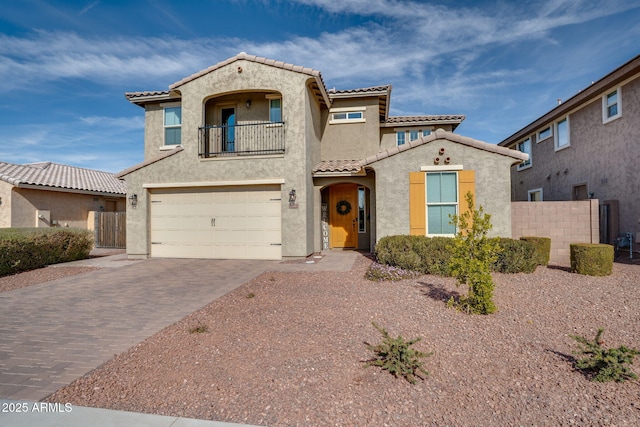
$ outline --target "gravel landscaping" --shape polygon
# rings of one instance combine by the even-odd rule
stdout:
[[[43,283],[62,278],[91,271],[98,269],[94,267],[70,267],[50,266],[48,267],[42,268],[2,277],[0,277],[0,293],[33,285]]]
[[[445,306],[446,299],[465,290],[456,288],[454,279],[426,275],[397,282],[370,282],[362,277],[371,261],[362,255],[349,273],[267,272],[137,345],[50,396],[47,401],[139,412],[270,426],[314,425],[403,426],[432,425],[478,426],[534,425],[627,426],[640,425],[640,382],[595,383],[573,368],[574,333],[591,339],[602,326],[606,345],[640,347],[640,265],[615,263],[613,275],[605,277],[580,276],[558,267],[539,267],[534,274],[494,274],[497,314],[472,317]],[[374,356],[364,343],[377,344],[381,338],[372,321],[387,329],[393,337],[422,338],[414,347],[433,356],[423,359],[428,375],[414,385],[364,362]],[[638,357],[633,371],[640,373]]]

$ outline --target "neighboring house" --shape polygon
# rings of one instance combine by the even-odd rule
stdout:
[[[28,164],[23,165],[0,162],[0,228],[43,227],[70,227],[86,229],[93,219],[89,217],[89,211],[125,211],[126,184],[110,173],[47,162]]]
[[[279,259],[291,256],[304,256],[328,248],[356,248],[370,251],[381,237],[394,234],[454,235],[448,215],[464,209],[463,194],[470,190],[493,217],[495,235],[511,235],[510,166],[529,158],[523,153],[452,134],[465,117],[437,115],[389,117],[391,85],[349,90],[327,90],[319,71],[242,53],[169,86],[168,91],[126,93],[128,100],[145,109],[145,161],[118,174],[127,181],[129,197],[138,201],[127,217],[127,250],[130,257],[173,257]]]
[[[526,162],[514,167],[512,171],[512,201],[561,201],[565,200],[598,199],[600,204],[600,242],[611,243],[618,235],[630,232],[634,234],[640,230],[640,172],[640,56],[637,56],[572,97],[501,142],[500,146],[513,148],[529,154],[531,158]]]

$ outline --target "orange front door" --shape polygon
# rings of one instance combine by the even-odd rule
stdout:
[[[329,208],[330,228],[330,248],[356,248],[358,243],[358,225],[357,221],[358,209],[358,202],[357,185],[353,184],[341,184],[330,187],[330,204]]]

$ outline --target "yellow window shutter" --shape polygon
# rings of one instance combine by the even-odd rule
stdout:
[[[409,172],[409,199],[410,221],[410,235],[426,235],[426,204],[425,195],[426,191],[425,186],[425,172]]]
[[[469,210],[467,204],[466,199],[466,195],[469,191],[473,196],[474,204],[477,205],[476,199],[475,188],[475,170],[459,170],[458,173],[458,191],[459,215],[461,215]]]

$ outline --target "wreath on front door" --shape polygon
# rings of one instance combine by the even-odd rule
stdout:
[[[350,213],[352,208],[350,203],[346,200],[342,200],[337,203],[336,208],[337,213],[341,215],[346,215]]]

